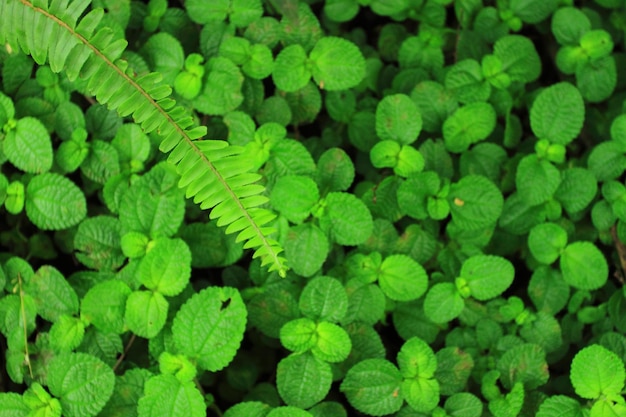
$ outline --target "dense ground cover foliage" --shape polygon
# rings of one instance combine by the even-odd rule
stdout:
[[[392,415],[402,417],[626,416],[624,362],[626,358],[626,188],[625,1],[595,0],[577,6],[567,0],[189,0],[0,0],[0,248],[0,363],[0,417],[203,417],[331,417]]]

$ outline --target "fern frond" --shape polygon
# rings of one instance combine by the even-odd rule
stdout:
[[[98,27],[105,13],[100,9],[87,10],[92,0],[0,0],[0,42],[21,49],[41,65],[48,63],[54,72],[65,71],[70,81],[80,77],[87,80],[87,90],[99,102],[118,112],[122,117],[130,116],[148,133],[154,131],[163,138],[159,150],[169,154],[168,160],[176,165],[181,178],[179,185],[186,189],[186,194],[204,209],[212,208],[210,215],[221,226],[226,226],[226,233],[238,233],[237,241],[246,241],[244,247],[255,249],[254,256],[262,258],[262,263],[284,275],[286,270],[285,259],[279,256],[281,249],[279,243],[267,237],[273,230],[266,226],[276,215],[261,207],[268,199],[262,195],[264,187],[256,183],[261,176],[249,172],[250,165],[241,154],[241,148],[231,146],[225,141],[200,140],[206,133],[206,127],[195,126],[190,115],[171,98],[171,88],[161,82],[161,77],[157,72],[135,77],[125,60],[120,59],[127,45],[125,39],[115,39],[113,31],[107,27]]]

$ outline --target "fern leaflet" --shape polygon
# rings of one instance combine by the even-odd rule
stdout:
[[[86,80],[87,90],[99,102],[118,112],[121,117],[131,116],[147,133],[155,131],[162,139],[159,150],[169,154],[168,160],[175,165],[181,178],[179,185],[185,187],[187,197],[192,198],[204,209],[212,208],[210,218],[217,219],[218,225],[227,226],[226,233],[238,233],[237,241],[246,241],[244,247],[255,249],[254,257],[261,257],[262,264],[284,275],[287,268],[278,242],[267,237],[274,229],[267,226],[276,216],[270,211],[261,207],[268,199],[261,194],[265,188],[258,184],[261,175],[249,172],[249,164],[242,155],[242,149],[217,140],[201,140],[206,133],[206,127],[194,125],[192,117],[170,97],[172,89],[162,83],[159,72],[136,76],[121,57],[127,45],[125,39],[115,39],[113,31],[105,26],[99,27],[105,12],[101,9],[88,10],[91,0],[0,0],[0,41],[31,55],[38,65],[48,63],[54,72],[64,71],[71,82],[79,77]]]

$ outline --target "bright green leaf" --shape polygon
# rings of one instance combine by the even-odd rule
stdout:
[[[426,292],[428,283],[428,277],[423,267],[412,259],[405,255],[398,254],[386,257],[379,269],[378,283],[386,296],[393,300],[400,301],[410,301],[419,298]]]
[[[530,120],[533,133],[540,139],[546,139],[553,143],[566,145],[572,141],[581,131],[585,117],[585,109],[583,100],[577,88],[570,84],[565,82],[561,82],[553,85],[541,91],[533,103],[530,110]]]
[[[577,395],[586,399],[597,399],[604,395],[614,395],[620,393],[624,388],[624,381],[626,377],[626,373],[623,362],[616,354],[597,344],[593,344],[580,350],[573,359],[570,372],[570,379]]]
[[[293,354],[281,360],[278,364],[276,372],[276,384],[281,397],[287,405],[303,408],[308,408],[323,400],[329,392],[332,382],[332,372],[330,366],[325,362],[308,353],[301,354]]]
[[[192,256],[188,246],[182,239],[176,239],[162,238],[156,240],[147,254],[141,259],[138,271],[139,279],[144,286],[149,289],[160,293],[166,296],[174,296],[182,292],[185,287],[188,283],[191,275],[191,268],[190,268]]]
[[[575,288],[583,290],[592,290],[600,288],[605,284],[608,278],[608,265],[606,259],[602,253],[593,243],[589,242],[580,241],[569,244],[564,250],[561,255],[560,262],[560,266],[563,278],[568,284]]]
[[[162,329],[166,322],[169,304],[162,294],[158,292],[146,291],[134,291],[129,295],[126,303],[125,318],[126,324],[131,331],[139,336],[148,339],[155,337]]]
[[[172,331],[174,340],[179,352],[195,360],[200,368],[214,372],[223,368],[232,361],[240,345],[246,325],[247,312],[240,295],[236,289],[229,287],[208,287],[191,297],[180,309],[173,320]]]
[[[63,414],[68,417],[91,417],[97,415],[102,409],[112,394],[115,382],[114,373],[110,367],[95,357],[84,353],[66,353],[53,358],[48,365],[47,382],[51,393],[60,400],[63,410]]]
[[[25,203],[27,217],[39,228],[45,230],[57,230],[66,229],[79,223],[87,215],[86,201],[83,193],[71,180],[53,172],[34,176],[26,188],[26,199]]]

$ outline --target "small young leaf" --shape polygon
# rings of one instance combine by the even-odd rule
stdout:
[[[626,377],[626,373],[623,362],[616,354],[601,346],[601,345],[594,344],[581,349],[573,359],[570,372],[570,379],[577,395],[586,399],[596,399],[602,396],[608,396],[620,393],[624,388],[624,381]]]
[[[27,217],[39,228],[45,230],[57,230],[66,229],[79,223],[87,215],[86,201],[83,192],[71,181],[67,178],[55,173],[48,173],[34,176],[26,188],[26,199],[25,203]]]
[[[421,115],[417,107],[409,97],[403,94],[396,94],[384,97],[378,104],[376,110],[376,134],[383,140],[392,140],[404,145],[413,143],[417,139],[422,127],[422,122]]]
[[[299,307],[302,314],[314,320],[322,320],[332,322],[337,322],[341,321],[347,312],[348,302],[346,291],[343,286],[337,279],[326,276],[318,276],[309,281],[302,291],[299,300]]]
[[[348,40],[338,37],[329,36],[319,39],[309,54],[309,60],[313,65],[311,71],[316,84],[321,88],[329,91],[349,89],[359,84],[365,76],[365,61],[361,52],[358,47]]]
[[[50,392],[60,400],[63,410],[63,414],[68,417],[92,417],[97,415],[102,409],[112,394],[115,382],[114,373],[110,367],[95,357],[84,353],[66,353],[55,357],[49,362],[48,367],[47,381]]]
[[[276,384],[281,397],[287,405],[303,408],[308,408],[323,400],[329,392],[332,382],[332,373],[330,365],[309,353],[293,354],[281,360],[277,366],[276,377]]]
[[[465,280],[470,290],[470,295],[477,300],[484,301],[495,297],[501,294],[512,284],[515,271],[511,262],[504,258],[498,256],[488,255],[477,255],[469,258],[463,263],[460,274],[461,278]]]
[[[540,139],[546,139],[553,143],[566,145],[572,141],[581,131],[585,117],[585,110],[583,100],[577,88],[566,82],[562,82],[553,85],[541,91],[531,106],[530,115],[531,127],[534,134]]]
[[[427,413],[434,409],[439,402],[439,382],[433,378],[428,379],[424,378],[416,378],[414,379],[406,379],[402,382],[401,389],[401,394],[410,406],[417,411]]]
[[[567,283],[575,288],[583,290],[592,290],[600,288],[605,284],[608,278],[608,265],[606,259],[600,250],[594,244],[589,242],[580,241],[569,244],[564,250],[561,255],[560,262],[560,266],[564,279]]]
[[[202,417],[206,415],[206,406],[202,395],[193,382],[189,381],[183,382],[179,380],[173,375],[162,375],[153,376],[145,382],[144,396],[139,399],[137,410],[139,417]]]
[[[182,292],[185,287],[188,283],[191,275],[191,252],[185,242],[181,239],[160,238],[156,240],[154,245],[145,256],[141,259],[138,271],[139,279],[144,286],[149,289],[160,293],[166,296],[174,296]]]
[[[366,359],[353,366],[347,373],[339,389],[346,395],[350,404],[359,411],[374,416],[381,416],[397,412],[402,407],[403,399],[400,395],[402,376],[399,370],[391,363],[384,359]]]
[[[180,309],[176,315],[172,327],[173,338],[179,352],[195,360],[200,368],[214,372],[223,368],[232,361],[240,345],[246,325],[246,308],[237,290],[229,287],[208,287],[191,297]]]
[[[428,277],[423,267],[412,259],[405,255],[398,254],[387,257],[383,262],[379,270],[378,282],[385,295],[391,299],[397,301],[410,301],[419,298],[426,292],[428,284]]]
[[[169,304],[162,294],[158,292],[146,291],[134,291],[129,295],[126,303],[125,318],[126,324],[131,331],[141,337],[148,339],[155,337],[161,330],[165,324],[169,307]]]

